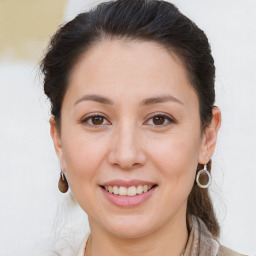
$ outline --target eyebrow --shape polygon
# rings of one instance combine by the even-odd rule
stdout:
[[[173,96],[169,95],[163,95],[165,96],[160,96],[148,98],[143,100],[140,104],[140,106],[145,106],[153,104],[162,103],[168,102],[171,101],[184,105],[184,103],[178,99]],[[91,95],[85,95],[76,101],[75,104],[76,105],[81,102],[84,101],[95,101],[103,104],[112,105],[114,104],[114,102],[108,98],[107,98],[103,96],[94,94],[89,94]]]

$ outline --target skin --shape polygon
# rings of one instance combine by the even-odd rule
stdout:
[[[113,41],[105,40],[96,45],[83,55],[72,71],[67,91],[62,104],[61,130],[57,130],[52,116],[51,121],[51,134],[56,151],[72,192],[78,203],[88,215],[92,236],[87,248],[87,255],[99,256],[104,255],[163,255],[180,255],[186,245],[188,234],[186,223],[186,211],[187,199],[194,183],[198,163],[207,164],[213,153],[221,120],[220,109],[213,107],[213,117],[211,123],[203,133],[200,126],[199,105],[198,97],[188,79],[187,73],[180,59],[174,54],[169,52],[156,43],[150,42]],[[113,205],[107,199],[98,185],[113,179],[121,179],[125,180],[138,179],[154,182],[158,185],[153,194],[149,199],[138,206],[129,208],[124,208]],[[172,100],[165,102],[141,106],[143,99],[165,95],[170,95],[179,101]],[[90,100],[80,100],[83,96],[90,94],[97,94],[108,98],[113,101],[113,105],[104,104]],[[84,121],[92,112],[104,117],[98,120],[94,118]],[[167,117],[158,119],[160,114],[169,116],[173,121],[168,121]]]

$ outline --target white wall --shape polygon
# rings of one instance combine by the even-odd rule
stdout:
[[[216,104],[222,109],[223,120],[216,152],[214,159],[213,173],[214,183],[212,190],[222,230],[221,242],[234,249],[250,255],[256,255],[256,160],[256,108],[255,104],[256,94],[256,32],[256,0],[174,0],[178,7],[201,27],[209,37],[217,67],[217,78],[216,82],[217,100]],[[49,115],[49,106],[43,93],[40,82],[36,75],[37,70],[36,63],[24,62],[0,62],[0,206],[0,256],[21,255],[19,256],[37,255],[41,251],[51,248],[52,244],[51,240],[53,232],[57,206],[64,196],[57,191],[57,183],[59,176],[59,167],[50,138],[48,121]],[[81,10],[99,1],[69,0],[65,17],[69,19]],[[60,224],[62,213],[58,213]]]

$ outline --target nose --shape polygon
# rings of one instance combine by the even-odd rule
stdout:
[[[124,123],[121,125],[117,126],[115,130],[112,135],[112,139],[111,143],[110,150],[108,157],[109,163],[112,165],[117,166],[122,169],[128,170],[132,169],[136,167],[142,166],[145,164],[146,158],[145,152],[143,150],[143,146],[141,136],[138,129],[135,125]]]

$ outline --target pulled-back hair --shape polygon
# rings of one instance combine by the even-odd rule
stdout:
[[[209,124],[212,118],[212,110],[215,100],[215,69],[214,62],[208,40],[204,32],[193,22],[179,11],[177,7],[170,3],[165,1],[155,0],[119,0],[101,3],[87,12],[82,13],[78,15],[72,20],[62,26],[51,39],[47,53],[41,63],[41,69],[44,75],[44,90],[51,103],[51,112],[54,117],[57,126],[61,128],[61,108],[64,96],[67,90],[69,80],[72,70],[82,55],[92,47],[106,39],[110,40],[149,41],[158,43],[171,52],[175,53],[181,60],[186,69],[189,80],[194,89],[197,94],[199,101],[199,107],[202,133]],[[187,212],[187,216],[192,214],[201,218],[215,238],[219,237],[219,227],[210,197],[208,189],[199,189],[195,183],[188,198]],[[209,172],[211,168],[211,160],[208,164]],[[198,165],[198,170],[202,168],[202,165]]]

